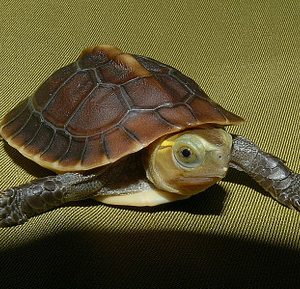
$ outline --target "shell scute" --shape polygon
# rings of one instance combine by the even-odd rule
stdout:
[[[125,84],[123,86],[131,100],[133,104],[133,108],[152,109],[162,105],[165,105],[172,102],[172,97],[154,77],[148,77],[146,78],[139,78]]]
[[[114,84],[121,84],[136,78],[139,77],[148,77],[152,74],[144,68],[132,55],[124,54],[118,55],[112,60],[103,65],[98,67],[97,70],[99,76],[103,82]]]
[[[6,140],[10,140],[22,130],[30,118],[32,114],[32,108],[31,108],[28,100],[24,100],[26,101],[23,101],[18,105],[11,112],[4,116],[4,117],[1,124],[1,134]],[[16,146],[20,146],[24,144],[18,142],[16,142]]]
[[[134,152],[139,150],[143,147],[141,143],[140,143],[133,137],[124,130],[119,127],[116,127],[105,134],[106,146],[107,151],[110,161],[114,160],[119,158],[120,155],[125,155],[127,151],[131,151]]]
[[[39,115],[35,113],[32,113],[17,134],[14,135],[13,140],[15,143],[19,143],[21,147],[22,146],[23,146],[30,142],[33,139],[41,125],[41,123]]]
[[[70,136],[63,131],[56,131],[56,132],[54,136],[51,140],[46,149],[40,156],[40,157],[43,162],[54,163],[64,156],[68,149],[70,144]]]
[[[151,58],[138,55],[134,55],[135,57],[145,68],[146,69],[154,74],[160,73],[161,74],[167,74],[171,71],[170,70],[171,67],[165,64],[159,62]]]
[[[93,78],[93,73],[89,71],[80,71],[75,75],[59,90],[48,105],[46,110],[43,112],[43,116],[50,122],[56,126],[61,128],[65,126],[65,125],[76,111],[85,99],[88,98],[90,94],[93,90],[95,88],[96,84]]]
[[[119,87],[104,87],[98,86],[92,93],[87,101],[80,107],[76,113],[72,118],[67,126],[68,131],[74,135],[79,136],[88,136],[100,133],[112,127],[120,122],[127,110],[121,100],[121,93]]]
[[[186,89],[192,93],[199,95],[204,98],[210,99],[202,90],[196,82],[192,79],[188,77],[179,71],[174,69],[173,69],[171,70],[170,71],[170,75],[174,78],[179,82],[184,85]]]
[[[35,135],[30,142],[27,143],[24,148],[25,155],[39,156],[49,145],[50,144],[52,139],[55,132],[53,128],[46,124],[44,124],[40,126]]]
[[[162,118],[163,118],[168,122],[174,125],[174,126],[183,127],[188,127],[190,126],[197,121],[190,109],[184,104],[180,104],[172,107],[162,107],[158,109],[158,112]],[[180,118],[178,118],[178,115],[180,115]]]
[[[66,66],[62,68],[61,68],[55,72],[39,87],[35,93],[32,98],[32,101],[34,106],[38,111],[42,111],[53,96],[53,95],[57,93],[57,91],[65,85],[65,83],[75,75],[76,75],[78,69],[74,62],[71,64]]]
[[[205,99],[203,99],[199,97],[193,97],[188,103],[192,109],[193,112],[199,122],[203,124],[204,123],[214,123],[219,124],[226,123],[226,119],[222,113],[216,108],[212,102]]]
[[[123,125],[127,131],[134,135],[137,140],[145,146],[163,135],[174,132],[174,131],[179,130],[171,124],[160,118],[159,114],[154,111],[151,110],[141,111],[129,114],[127,119],[124,121]]]
[[[107,45],[101,45],[99,46],[91,47],[84,49],[80,55],[77,60],[78,66],[82,69],[96,68],[97,67],[102,65],[122,52],[121,50],[115,47]]]
[[[161,75],[157,75],[156,78],[159,82],[162,87],[166,90],[171,97],[172,99],[171,103],[180,103],[185,101],[188,97],[189,92],[181,83],[176,80],[171,76],[167,74],[163,74]]]
[[[104,164],[110,163],[109,162],[109,161],[106,151],[105,145],[101,136],[102,135],[95,135],[97,136],[89,137],[87,139],[85,148],[81,161],[81,167],[88,167],[90,168],[99,166],[99,163]]]
[[[70,140],[70,145],[67,151],[64,155],[64,156],[60,158],[59,162],[61,166],[72,167],[80,166],[81,159],[85,149],[86,142],[86,138],[82,138],[72,137],[71,142]]]

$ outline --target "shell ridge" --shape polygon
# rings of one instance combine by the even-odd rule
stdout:
[[[195,115],[191,107],[191,106],[186,103],[182,103],[189,111],[196,122],[198,120]]]
[[[126,88],[122,85],[119,86],[119,87],[121,94],[120,92],[121,96],[121,97],[123,101],[127,107],[128,110],[131,110],[133,106],[133,103],[129,95],[126,90]]]
[[[71,147],[72,139],[72,137],[69,133],[68,135],[68,142],[69,140],[68,146],[65,152],[63,153],[62,154],[59,158],[58,156],[57,162],[60,163],[62,159],[66,156],[69,151]]]
[[[27,119],[21,127],[8,138],[11,140],[12,140],[19,135],[29,122],[34,112],[32,109],[29,116]]]
[[[87,95],[79,104],[72,113],[66,122],[64,126],[64,128],[68,128],[67,127],[73,118],[76,114],[86,103],[91,98],[93,94],[97,89],[98,87],[99,89],[99,85],[97,84]]]
[[[136,134],[127,128],[122,125],[118,125],[118,127],[122,130],[132,139],[140,144],[144,147],[144,145],[139,139]]]
[[[104,83],[104,80],[102,76],[100,76],[100,72],[96,69],[99,67],[100,67],[100,64],[97,68],[93,68],[92,71],[94,72],[96,80],[98,84],[103,83]]]
[[[196,121],[199,121],[194,112],[191,106],[187,103],[185,103],[186,107],[188,108],[191,113],[193,117]]]
[[[39,153],[39,158],[40,158],[49,150],[51,146],[54,141],[55,136],[56,134],[56,130],[52,128],[54,127],[50,126],[49,125],[49,129],[50,127],[53,133],[51,139],[49,143],[45,149]]]
[[[181,129],[183,127],[179,126],[178,126],[172,123],[167,120],[166,120],[155,108],[154,113],[159,120],[163,123],[167,124],[169,126],[173,127],[177,129]]]
[[[29,140],[23,144],[22,148],[25,149],[31,144],[38,134],[42,127],[42,123],[40,120],[40,125],[38,129],[37,129],[35,133],[32,137],[31,140]]]
[[[169,72],[168,73],[171,77],[177,81],[187,89],[191,94],[195,94],[195,90],[188,85],[188,83],[184,82],[181,78],[176,75],[175,73],[181,73],[181,72],[174,68],[170,68]],[[197,85],[199,90],[201,91],[202,90],[198,84],[196,82],[196,86]],[[184,75],[186,77],[189,79],[190,79],[190,78]]]
[[[77,69],[76,72],[79,71],[83,70],[83,69],[80,65],[79,61],[78,60],[80,59],[76,59],[76,61],[74,62],[76,66]]]
[[[218,111],[220,115],[224,118],[226,124],[229,124],[230,122],[226,116],[221,109],[220,109],[216,106],[214,106],[214,109]]]
[[[40,130],[42,126],[42,122],[40,121],[41,119],[40,114],[38,112],[34,111],[32,115],[33,116],[35,116],[36,113],[36,116],[39,120],[39,126],[36,130],[32,137],[25,142],[24,143],[21,147],[22,148],[26,148],[33,140],[37,135]]]
[[[167,87],[163,84],[161,82],[157,77],[156,75],[153,75],[155,80],[155,82],[161,89],[162,90],[169,96],[173,94],[172,93],[169,89],[168,87]],[[159,109],[160,107],[164,107],[170,105],[172,106],[172,99],[169,99],[169,101],[154,108],[155,109]]]
[[[145,68],[146,69],[151,71],[150,67],[146,67],[144,62],[147,62],[148,60],[148,66],[150,61],[150,65],[157,65],[164,68],[170,69],[170,68],[174,69],[174,68],[166,64],[160,62],[150,57],[145,56],[137,54],[132,54],[140,63],[140,61],[142,62],[141,65],[143,65]],[[155,70],[155,73],[163,74],[164,73]],[[153,71],[153,68],[152,69]]]
[[[192,101],[196,96],[195,94],[190,94],[189,97],[183,102],[186,104]]]
[[[120,85],[124,86],[131,83],[132,82],[137,81],[135,80],[142,79],[152,77],[154,76],[152,75],[147,75],[145,76],[141,76],[143,77],[137,76],[132,78],[125,81],[121,84]]]
[[[166,107],[172,107],[172,105],[171,103],[167,103],[158,106],[154,108],[133,108],[127,111],[124,115],[115,126],[123,126],[123,124],[130,116],[132,114],[138,112],[136,113],[143,112],[155,112],[156,109],[158,109]],[[109,128],[103,131],[103,133],[105,133],[114,128]],[[93,136],[101,133],[96,133],[91,136]]]
[[[108,160],[109,162],[111,158],[110,157],[108,146],[106,142],[105,136],[106,132],[102,132],[104,133],[101,133],[101,140],[103,147],[104,152]]]
[[[85,153],[87,148],[88,139],[89,138],[85,137],[85,143],[81,153],[80,162],[80,166],[82,166],[84,158]]]

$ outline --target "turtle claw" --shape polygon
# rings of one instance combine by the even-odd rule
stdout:
[[[26,214],[22,212],[22,210],[20,206],[20,202],[18,202],[18,198],[14,197],[16,196],[16,191],[13,189],[8,189],[7,191],[0,193],[2,194],[0,198],[0,227],[5,227],[12,226],[20,224],[22,224],[28,220],[26,219],[28,219]]]
[[[277,186],[281,191],[276,195],[276,191],[275,194],[273,191],[273,197],[279,201],[282,204],[290,208],[295,210],[300,211],[300,174],[292,173],[291,173],[287,179],[289,180],[289,185],[285,187],[281,188],[279,183]]]

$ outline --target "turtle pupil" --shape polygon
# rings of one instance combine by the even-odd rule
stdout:
[[[191,156],[191,151],[188,149],[186,148],[181,151],[183,157],[187,158]]]

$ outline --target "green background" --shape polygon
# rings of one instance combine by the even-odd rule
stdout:
[[[94,0],[28,1],[0,0],[0,117],[19,101],[31,95],[39,84],[58,68],[74,60],[84,47],[97,44],[112,44],[128,52],[146,55],[172,65],[196,80],[209,96],[226,108],[242,116],[247,120],[242,126],[229,128],[230,132],[239,133],[253,140],[266,150],[285,160],[292,169],[299,172],[300,144],[300,0],[232,1],[179,0],[149,1],[98,1]],[[69,205],[34,218],[22,226],[0,229],[0,288],[291,288],[300,288],[300,214],[277,204],[246,176],[231,170],[227,178],[204,193],[189,200],[150,209],[134,209],[105,206],[89,201]],[[27,160],[1,141],[0,146],[0,187],[4,189],[51,173]]]

